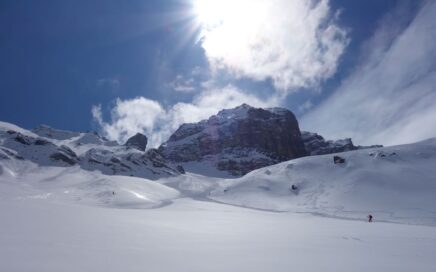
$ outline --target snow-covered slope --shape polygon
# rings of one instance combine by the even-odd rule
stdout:
[[[69,166],[78,165],[84,169],[93,171],[98,170],[105,174],[114,175],[134,176],[152,179],[181,174],[177,166],[167,162],[157,150],[153,149],[146,151],[141,151],[134,147],[124,146],[112,141],[108,140],[94,132],[80,133],[54,129],[47,126],[39,126],[31,132],[11,124],[0,122],[0,159],[14,159],[31,161],[41,166]]]
[[[277,211],[309,212],[324,215],[347,218],[364,218],[367,214],[372,213],[376,219],[397,222],[436,225],[436,138],[421,142],[407,145],[353,151],[337,154],[346,160],[344,164],[334,164],[333,155],[315,156],[302,158],[256,170],[239,179],[221,181],[219,186],[210,192],[210,198],[221,202],[248,207]],[[291,189],[294,184],[296,189]]]
[[[72,271],[156,271],[169,272],[224,271],[237,272],[244,271],[257,272],[270,271],[283,272],[291,270],[312,272],[325,271],[342,271],[365,272],[369,271],[402,272],[414,271],[435,272],[436,227],[416,226],[378,222],[377,213],[374,224],[367,223],[363,217],[353,221],[315,216],[309,214],[281,213],[248,209],[218,203],[194,200],[183,196],[203,197],[221,180],[187,174],[162,180],[165,185],[148,180],[128,177],[103,175],[97,172],[87,172],[78,167],[41,167],[27,161],[2,160],[0,164],[3,170],[0,176],[0,212],[2,220],[0,230],[0,271],[33,271],[37,272]],[[169,188],[169,186],[177,187],[180,191]]]

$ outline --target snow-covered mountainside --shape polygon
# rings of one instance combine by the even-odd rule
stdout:
[[[166,158],[175,163],[183,163],[188,170],[195,171],[200,167],[208,167],[227,172],[235,176],[239,176],[261,167],[307,155],[301,137],[298,123],[293,113],[288,110],[279,108],[266,109],[256,108],[244,104],[233,109],[223,110],[206,120],[196,123],[182,125],[159,149]],[[196,161],[200,164],[195,165]]]
[[[366,214],[371,213],[379,220],[399,222],[436,225],[436,138],[413,144],[380,148],[366,149],[341,153],[334,155],[312,156],[293,160],[256,170],[238,179],[230,179],[221,181],[219,186],[212,190],[209,197],[217,201],[247,207],[278,211],[308,212],[318,214],[344,218],[364,218]],[[335,155],[342,160],[334,160]]]
[[[129,146],[123,146],[99,136],[96,132],[81,133],[59,130],[44,126],[38,127],[32,131],[29,131],[8,123],[0,122],[0,159],[14,159],[30,161],[40,166],[59,166],[64,167],[77,165],[86,170],[98,170],[105,174],[114,175],[120,175],[142,177],[153,179],[180,174],[180,169],[178,170],[176,165],[167,162],[157,150],[151,149],[146,152],[137,149],[137,144],[138,136],[129,142]],[[145,144],[142,140],[141,144]]]
[[[140,132],[133,136],[123,145],[105,138],[94,132],[83,133],[56,129],[43,125],[29,131],[7,123],[0,123],[1,156],[13,156],[31,161],[42,165],[69,166],[78,164],[85,170],[99,170],[106,174],[116,174],[157,179],[163,176],[183,174],[186,168],[189,172],[218,177],[238,177],[256,169],[303,156],[335,153],[363,148],[352,143],[351,139],[328,141],[316,133],[300,132],[298,122],[293,113],[286,109],[280,108],[260,109],[244,104],[233,109],[226,109],[209,118],[198,123],[184,124],[157,150],[151,149],[146,151],[148,138]]]
[[[88,171],[79,162],[87,157],[75,158],[78,162],[73,166],[54,160],[49,156],[40,161],[27,160],[20,156],[30,156],[4,147],[0,148],[0,198],[8,197],[9,193],[16,191],[22,196],[87,203],[121,207],[126,206],[137,208],[162,205],[179,197],[188,197],[265,210],[285,212],[310,213],[326,216],[353,219],[364,219],[368,213],[372,213],[377,221],[383,221],[414,224],[436,225],[436,138],[418,143],[398,146],[358,150],[334,154],[300,158],[255,170],[240,178],[223,179],[188,173],[181,175],[162,175],[154,182],[148,179],[130,177],[108,176],[96,171]],[[49,160],[52,164],[43,164]],[[16,131],[15,136],[22,134]]]
[[[346,218],[362,218],[368,213],[374,213],[378,220],[436,225],[436,139],[432,139],[409,145],[363,149],[333,154],[302,157],[255,170],[240,178],[213,178],[212,168],[204,170],[209,171],[207,176],[189,173],[182,175],[183,169],[168,163],[161,153],[153,149],[145,152],[138,150],[138,144],[131,147],[111,142],[94,133],[79,133],[60,131],[46,127],[40,127],[32,132],[7,123],[1,122],[0,127],[0,175],[3,180],[21,180],[44,184],[46,180],[57,180],[62,184],[65,180],[72,188],[65,190],[57,190],[58,195],[68,191],[91,187],[97,190],[96,195],[88,197],[104,196],[105,201],[114,198],[106,192],[118,191],[117,187],[122,182],[114,181],[103,174],[141,177],[155,180],[177,190],[181,195],[206,199],[253,208],[278,211],[307,212]],[[179,148],[180,141],[186,140],[188,149],[192,147],[192,137],[201,142],[203,138],[218,140],[226,137],[212,137],[229,131],[237,119],[246,120],[246,115],[251,115],[251,108],[239,107],[237,111],[224,111],[208,120],[200,123],[200,133],[197,125],[185,125],[193,130],[181,129],[172,136],[175,149]],[[136,135],[130,143],[138,143],[141,149],[144,143],[144,137]],[[207,134],[212,124],[220,124],[214,127],[216,134]],[[132,184],[143,180],[123,178]],[[51,192],[52,187],[44,187],[42,194]],[[138,192],[129,190],[143,196],[146,188]],[[184,133],[193,134],[189,141]],[[220,152],[215,158],[226,158]],[[181,157],[187,154],[202,155],[195,153],[180,153]],[[236,156],[242,153],[229,153],[228,156]],[[279,121],[272,115],[270,122]],[[112,189],[105,189],[115,184],[119,184]],[[241,140],[242,147],[248,143]],[[259,122],[263,125],[264,119],[260,118]],[[266,114],[262,111],[254,114]],[[253,157],[241,157],[249,160]],[[80,199],[87,199],[81,194]],[[264,158],[271,159],[264,154]]]

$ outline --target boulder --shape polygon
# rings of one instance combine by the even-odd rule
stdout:
[[[334,156],[333,158],[334,164],[342,164],[346,162],[345,158],[338,156]]]

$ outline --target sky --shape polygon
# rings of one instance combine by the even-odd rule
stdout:
[[[149,136],[150,146],[155,147],[166,140],[182,123],[202,120],[224,108],[230,108],[246,103],[256,107],[284,106],[295,113],[302,129],[319,133],[329,139],[352,137],[355,143],[393,145],[413,142],[436,136],[436,19],[436,2],[412,0],[293,0],[125,0],[64,0],[2,0],[0,4],[0,120],[31,128],[43,124],[62,129],[83,131],[96,130],[106,137],[122,142],[139,131]]]

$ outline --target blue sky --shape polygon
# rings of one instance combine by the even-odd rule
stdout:
[[[361,0],[357,1],[335,0],[310,1],[260,0],[216,1],[210,0],[88,1],[34,1],[13,0],[0,2],[0,119],[30,128],[42,123],[58,128],[85,131],[93,128],[110,138],[122,141],[137,131],[145,132],[156,146],[182,123],[198,121],[224,107],[231,107],[245,102],[257,106],[282,106],[290,109],[298,116],[302,128],[318,132],[330,138],[352,137],[362,144],[376,143],[389,144],[403,143],[436,136],[431,122],[436,118],[435,75],[436,59],[433,50],[436,41],[434,17],[436,9],[433,1]],[[389,79],[390,85],[382,80]]]

